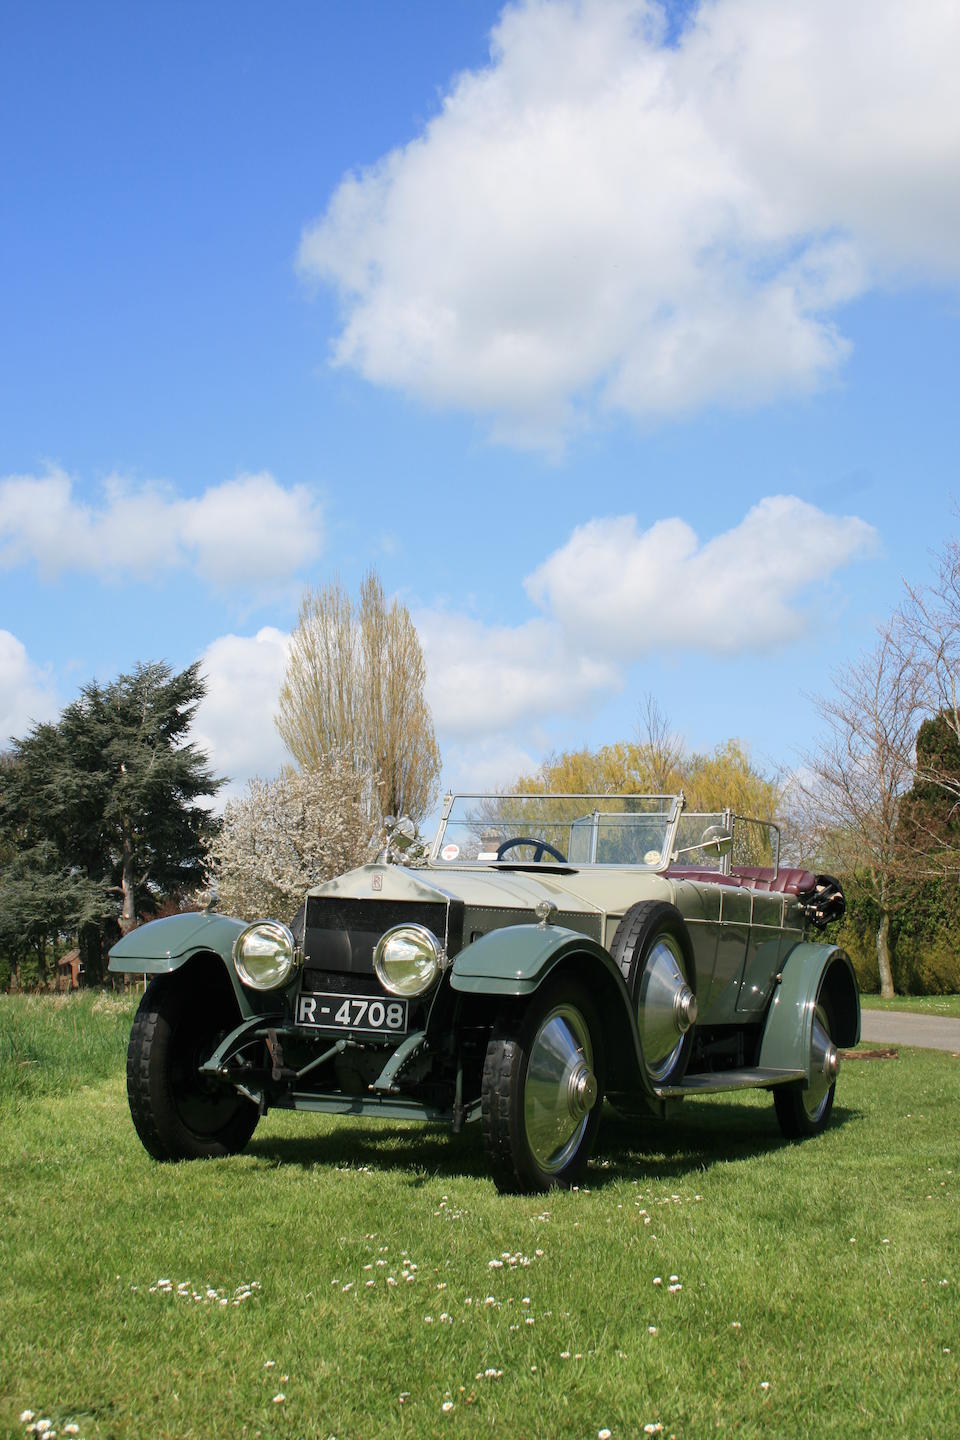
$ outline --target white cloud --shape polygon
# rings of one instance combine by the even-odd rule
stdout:
[[[902,275],[954,282],[960,277],[960,111],[955,97],[960,48],[960,6],[945,0],[918,7],[891,0],[810,0],[786,6],[763,0],[719,0],[699,8],[676,45],[664,44],[662,11],[650,0],[530,0],[506,9],[493,33],[489,65],[458,76],[422,134],[338,186],[324,213],[302,236],[298,261],[304,273],[338,288],[345,308],[333,361],[434,404],[488,414],[500,435],[547,444],[580,419],[608,408],[638,416],[668,414],[710,402],[741,404],[813,388],[832,375],[849,352],[833,314],[843,302]]]
[[[438,732],[462,738],[501,734],[553,714],[582,710],[589,701],[620,688],[619,670],[606,659],[594,659],[587,649],[569,650],[562,627],[541,618],[515,626],[491,626],[469,616],[438,610],[423,610],[414,615],[428,670],[427,695]]]
[[[415,615],[428,669],[427,693],[439,735],[474,748],[480,737],[518,736],[529,746],[531,729],[555,717],[583,713],[622,689],[630,664],[653,653],[726,655],[764,652],[795,639],[808,625],[810,594],[850,562],[877,549],[877,532],[859,517],[833,517],[794,496],[773,496],[761,500],[732,528],[703,542],[683,518],[664,519],[642,531],[634,515],[589,521],[524,580],[525,589],[542,614],[514,626],[488,625],[479,619],[447,610],[423,609]]]
[[[467,743],[454,743],[443,748],[443,784],[450,791],[463,793],[488,791],[508,786],[518,777],[535,773],[541,762],[544,746],[538,743],[524,744],[509,737],[494,735],[483,738],[477,738]]]
[[[196,714],[191,738],[208,753],[216,773],[229,776],[230,784],[220,793],[218,804],[240,792],[251,776],[274,776],[289,759],[274,723],[290,640],[289,635],[273,627],[264,627],[253,636],[225,635],[213,641],[200,657],[208,691]]]
[[[48,671],[31,661],[22,642],[9,631],[0,628],[0,749],[5,748],[12,737],[22,738],[33,724],[55,718],[59,710],[52,678]]]
[[[877,549],[875,529],[859,518],[830,516],[794,496],[775,496],[760,500],[735,527],[702,543],[688,523],[678,518],[662,520],[641,532],[635,515],[593,520],[575,530],[568,541],[529,576],[524,584],[531,598],[559,624],[569,644],[630,661],[655,651],[696,651],[715,654],[757,652],[789,641],[805,628],[806,616],[799,599],[817,582],[824,581],[855,558]]]
[[[151,576],[170,568],[189,567],[215,585],[256,591],[281,583],[318,553],[322,544],[322,522],[317,500],[304,486],[284,487],[269,473],[245,474],[208,488],[197,497],[182,498],[163,485],[132,483],[114,475],[105,483],[101,500],[94,505],[76,496],[73,479],[61,469],[51,468],[41,475],[13,475],[0,479],[0,565],[8,568],[32,563],[47,577],[68,571],[89,572],[106,579]]]

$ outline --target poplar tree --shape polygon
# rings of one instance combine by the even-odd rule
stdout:
[[[437,795],[440,760],[431,713],[424,694],[426,670],[419,638],[406,606],[394,599],[388,606],[380,579],[372,569],[364,578],[358,603],[350,599],[338,581],[304,594],[279,697],[278,730],[289,752],[305,772],[317,767],[327,754],[349,756],[357,773],[375,776],[370,800],[371,819],[404,814],[419,823],[429,811]]]

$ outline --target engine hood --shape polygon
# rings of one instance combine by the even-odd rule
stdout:
[[[359,900],[413,901],[422,903],[459,902],[469,911],[500,912],[505,917],[516,911],[519,923],[535,920],[536,905],[545,900],[557,907],[556,923],[603,934],[605,919],[620,917],[631,904],[642,899],[674,900],[675,885],[663,876],[610,867],[541,867],[535,871],[528,868],[431,866],[415,869],[392,865],[369,864],[325,883],[308,892],[312,896]]]
[[[454,869],[450,867],[409,869],[404,866],[369,864],[319,885],[308,892],[308,896],[339,898],[443,903],[456,900],[473,909],[513,909],[533,913],[540,902],[549,901],[560,913],[592,911],[599,913],[603,907],[590,900],[577,882],[582,878],[580,872],[566,871],[553,877],[518,869]]]

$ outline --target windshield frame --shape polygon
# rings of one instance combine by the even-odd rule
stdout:
[[[683,794],[601,794],[585,792],[517,793],[476,792],[456,792],[446,794],[437,831],[429,856],[429,863],[440,868],[473,868],[492,869],[542,868],[546,874],[552,869],[595,869],[642,870],[650,873],[659,873],[669,868],[675,845],[676,833],[685,802]],[[603,810],[613,802],[664,802],[661,812],[666,818],[664,841],[658,862],[648,866],[638,861],[619,863],[596,861],[565,861],[562,866],[540,865],[535,862],[512,859],[492,860],[473,858],[445,860],[441,857],[448,821],[457,802],[542,802],[551,800],[584,802],[589,808],[581,818],[586,819],[590,815],[620,814],[629,812]]]

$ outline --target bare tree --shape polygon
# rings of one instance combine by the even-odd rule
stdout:
[[[372,569],[363,580],[359,603],[353,603],[338,581],[317,590],[308,589],[303,597],[280,696],[277,726],[287,748],[303,770],[311,770],[331,751],[351,756],[357,772],[375,775],[369,809],[376,818],[404,813],[419,823],[435,800],[441,761],[429,708],[424,695],[426,670],[419,638],[407,608],[395,599],[388,606],[380,580]]]
[[[635,732],[637,742],[643,754],[650,779],[652,793],[670,793],[686,758],[682,739],[671,729],[670,722],[652,693],[647,692],[641,704]]]
[[[876,939],[881,995],[893,996],[890,926],[892,916],[908,901],[917,878],[915,858],[898,826],[902,799],[914,779],[914,743],[923,708],[922,678],[910,647],[895,624],[882,632],[875,649],[834,675],[835,694],[817,699],[817,708],[827,728],[818,751],[805,757],[806,774],[799,780],[800,799],[810,839],[823,863],[847,873],[857,872],[867,877],[881,916]]]

